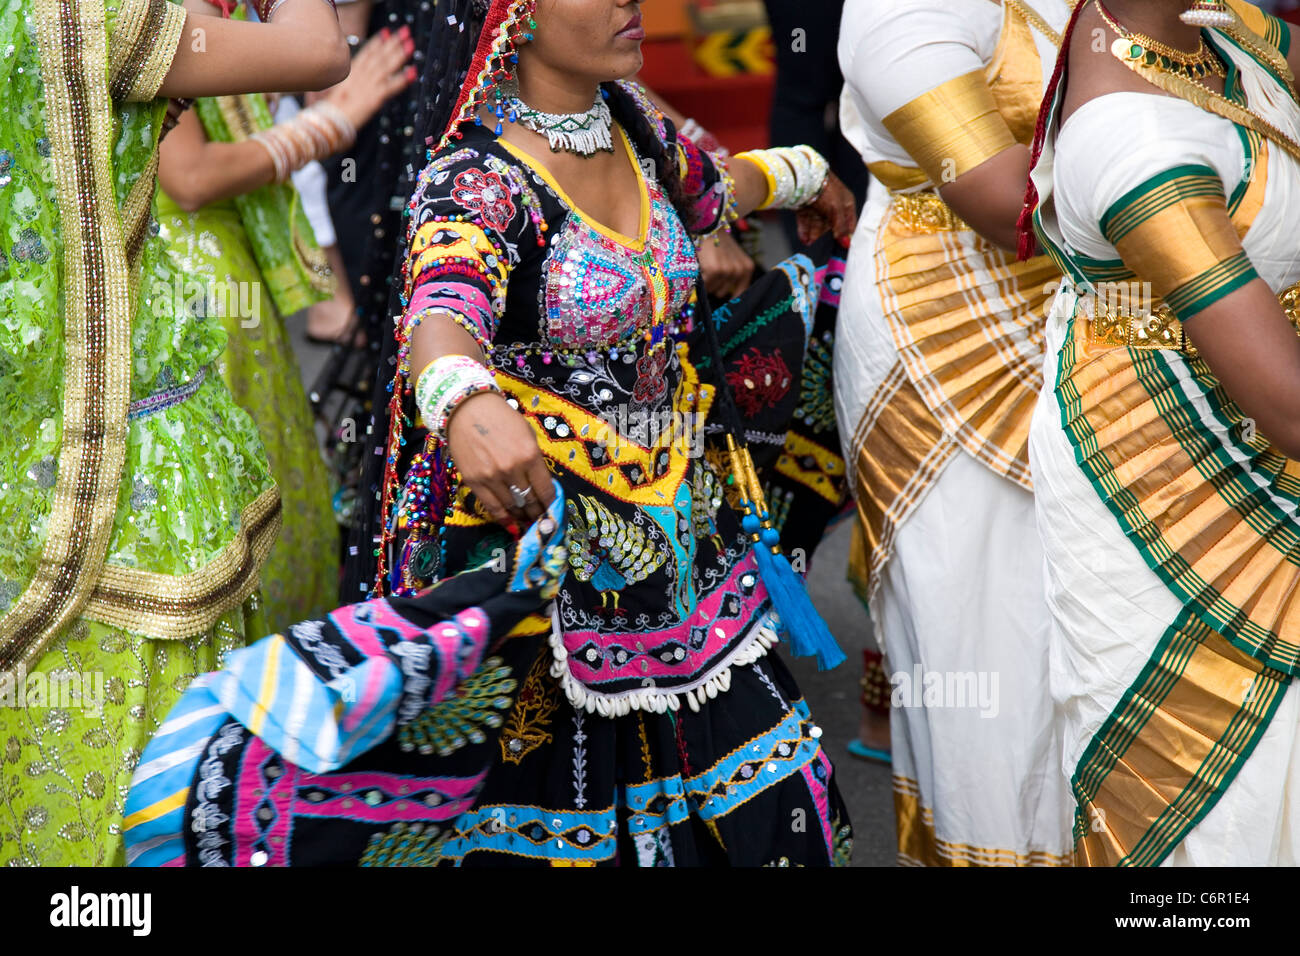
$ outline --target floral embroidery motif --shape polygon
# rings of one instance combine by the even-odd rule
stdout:
[[[755,417],[762,409],[773,407],[785,397],[792,382],[792,374],[777,349],[766,355],[755,349],[751,349],[751,353],[740,358],[726,377],[738,407],[744,417]]]
[[[506,723],[500,739],[503,761],[518,764],[528,754],[553,740],[553,735],[543,729],[550,724],[551,717],[558,706],[557,684],[546,679],[550,661],[548,655],[540,654],[525,680],[515,706]]]
[[[477,213],[487,227],[499,233],[505,232],[515,214],[515,208],[509,187],[497,173],[474,168],[464,170],[455,177],[452,195],[453,200],[467,209]]]
[[[667,378],[664,374],[667,368],[669,357],[667,350],[662,347],[649,352],[637,360],[636,366],[638,374],[633,390],[633,401],[646,404],[657,402],[667,391]]]

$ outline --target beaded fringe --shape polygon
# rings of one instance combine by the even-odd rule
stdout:
[[[598,150],[613,152],[613,147],[610,127],[597,127],[599,128],[571,132],[559,130],[545,130],[551,150],[575,152],[585,156],[594,154]]]
[[[733,652],[717,670],[692,686],[669,692],[649,689],[609,696],[593,692],[571,674],[567,665],[567,653],[556,611],[552,608],[552,629],[549,639],[553,660],[549,673],[559,681],[568,700],[576,708],[605,717],[621,717],[635,710],[661,714],[680,709],[682,697],[693,713],[720,693],[726,693],[730,689],[732,667],[749,665],[767,655],[769,649],[780,640],[774,625],[775,619],[771,614],[753,628],[744,643]]]

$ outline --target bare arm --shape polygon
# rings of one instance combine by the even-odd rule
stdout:
[[[159,179],[164,191],[185,211],[194,211],[212,202],[245,194],[274,181],[275,170],[267,150],[256,142],[221,143],[208,141],[196,115],[184,115],[175,129],[164,139],[161,148]],[[372,38],[355,57],[352,74],[324,97],[346,115],[355,128],[360,128],[373,116],[388,97],[405,88],[414,78],[414,68],[405,65],[413,46],[408,30],[396,33]]]
[[[273,181],[275,171],[269,153],[258,143],[250,140],[234,143],[216,143],[208,140],[198,116],[191,110],[183,114],[178,124],[163,141],[160,148],[159,183],[163,191],[185,211],[193,212],[213,202],[246,194]]]
[[[339,4],[337,9],[339,24],[345,36],[354,36],[364,40],[367,36],[372,6],[372,0],[357,0],[357,2]]]
[[[1015,251],[1017,244],[1017,224],[1029,171],[1029,151],[1024,145],[1016,145],[1001,152],[950,182],[940,186],[938,191],[945,203],[963,220],[987,240],[1007,250]]]
[[[349,74],[348,46],[332,8],[323,0],[287,0],[276,13],[272,23],[260,24],[189,13],[175,57],[159,91],[159,96],[189,98],[240,93],[315,90],[338,83]]]
[[[1184,329],[1228,394],[1262,433],[1290,458],[1300,458],[1300,338],[1265,281],[1256,278],[1186,320]]]

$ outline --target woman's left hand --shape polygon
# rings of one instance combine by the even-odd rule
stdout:
[[[807,245],[812,243],[829,229],[844,248],[848,247],[857,223],[856,205],[853,195],[840,179],[832,172],[828,172],[826,182],[816,198],[808,205],[796,210],[796,219],[800,241]]]
[[[740,295],[750,284],[755,268],[754,262],[729,233],[723,232],[714,239],[706,239],[701,242],[698,251],[699,266],[706,290],[709,294],[725,301]]]

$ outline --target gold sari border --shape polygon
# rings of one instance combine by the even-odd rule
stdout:
[[[923,170],[915,167],[904,166],[890,161],[883,160],[869,163],[867,167],[870,174],[891,191],[910,189],[928,184],[929,179]]]
[[[180,43],[186,21],[186,11],[181,5],[163,0],[124,0],[124,7],[145,8],[141,13],[132,12],[132,25],[139,24],[139,32],[130,39],[129,50],[115,69],[111,70],[110,87],[114,99],[125,102],[147,102],[156,98],[170,68]]]
[[[239,532],[200,569],[183,575],[171,575],[106,565],[81,616],[104,624],[165,639],[179,639],[202,633],[213,627],[220,618],[248,598],[258,586],[262,568],[279,534],[282,510],[279,488],[273,485],[248,504],[241,514]]]
[[[908,378],[902,363],[895,364],[868,403],[853,440],[852,453],[855,457],[855,498],[863,541],[863,555],[854,572],[859,581],[859,595],[868,603],[878,589],[881,574],[893,551],[897,531],[933,485],[958,447],[943,431]]]
[[[65,357],[62,434],[55,491],[37,568],[25,590],[0,621],[0,673],[34,662],[51,639],[76,617],[99,577],[112,531],[125,452],[131,361],[132,296],[113,184],[111,152],[117,121],[104,79],[108,64],[104,0],[34,0],[47,122],[64,243],[64,321]]]
[[[1216,805],[1261,738],[1291,679],[1240,651],[1186,608],[1160,639],[1150,659],[1085,749],[1071,783],[1078,803],[1074,827],[1076,861],[1079,865],[1157,866]]]
[[[1101,231],[1117,250],[1126,266],[1149,282],[1152,289],[1181,320],[1195,314],[1257,276],[1244,253],[1240,234],[1229,216],[1223,186],[1214,170],[1198,165],[1185,165],[1163,172],[1125,194],[1101,217]]]
[[[1031,491],[1032,477],[1028,459],[1028,429],[1042,384],[1042,316],[1061,277],[1056,264],[1046,255],[1020,262],[1010,260],[975,236],[915,230],[891,207],[877,233],[876,272],[881,309],[908,377],[941,428],[966,451],[997,474]]]
[[[1269,447],[1263,436],[1244,433],[1242,411],[1220,394],[1207,368],[1193,364],[1187,377],[1181,374],[1182,363],[1145,349],[1111,349],[1089,352],[1077,317],[1070,320],[1055,384],[1062,426],[1073,447],[1076,463],[1150,568],[1178,600],[1239,649],[1282,673],[1300,673],[1300,643],[1292,632],[1300,534],[1294,515],[1297,499],[1285,493],[1295,482],[1262,483],[1287,470],[1289,463]],[[1202,410],[1188,395],[1203,396],[1209,407]]]
[[[884,117],[883,124],[891,135],[936,185],[949,183],[1017,143],[1013,134],[1000,114],[983,69],[950,79]]]
[[[923,804],[919,786],[915,780],[896,774],[892,778],[898,842],[898,865],[905,866],[945,867],[1015,867],[1034,866],[1067,867],[1073,865],[1070,853],[1058,854],[1043,850],[1018,851],[1004,848],[984,847],[942,839],[936,834],[932,810]]]

